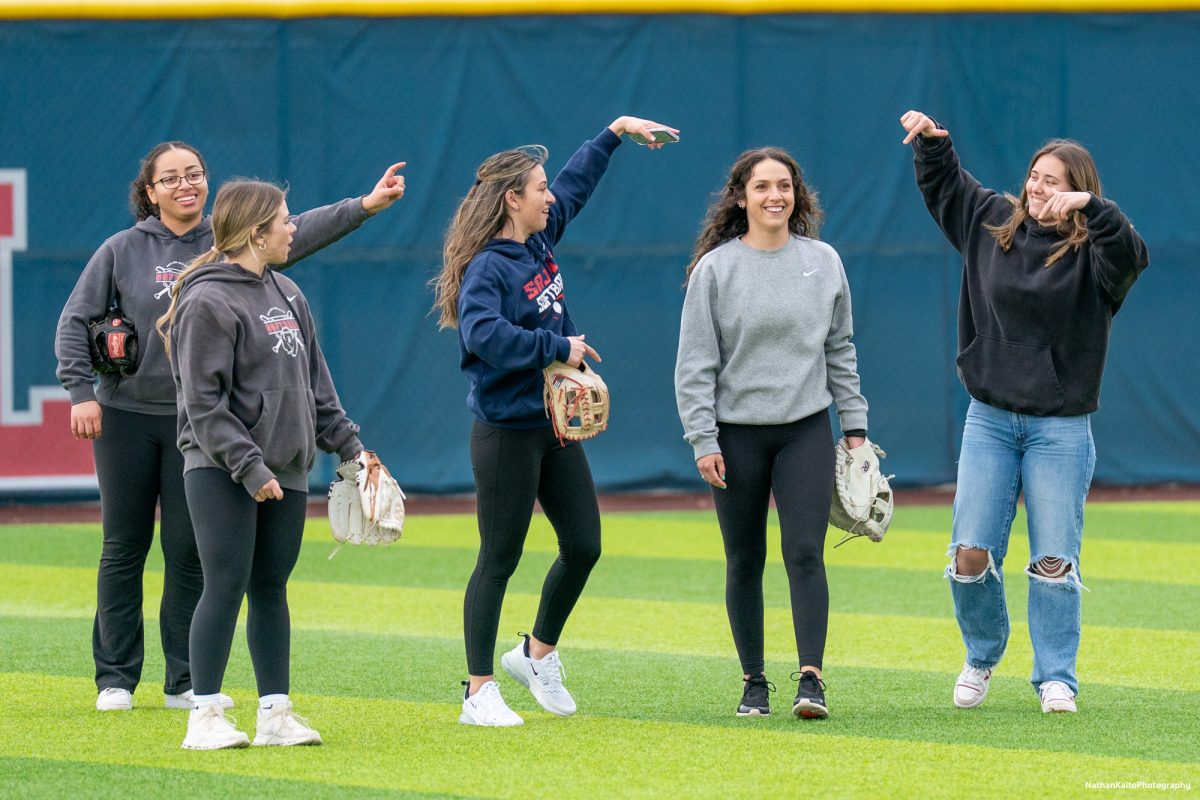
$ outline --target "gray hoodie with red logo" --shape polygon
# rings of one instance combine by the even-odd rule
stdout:
[[[275,477],[284,489],[305,491],[317,447],[348,460],[362,451],[357,425],[345,416],[316,336],[309,305],[297,285],[290,278],[267,271],[261,276],[224,261],[203,266],[186,279],[181,290],[171,336],[172,370],[177,392],[179,415],[178,445],[184,457],[185,471],[213,467],[226,471],[252,495]]]
[[[57,375],[74,404],[94,400],[118,409],[154,415],[175,415],[175,384],[161,342],[153,326],[170,305],[170,290],[186,265],[213,246],[214,241],[209,216],[183,235],[174,234],[156,217],[150,217],[107,239],[87,263],[59,318],[56,336]],[[120,308],[136,329],[139,348],[137,371],[127,376],[112,374],[101,376],[98,388],[92,371],[87,340],[87,322],[104,316],[113,291]],[[363,208],[360,196],[311,210],[293,218],[296,228],[286,268],[358,228],[369,215]]]

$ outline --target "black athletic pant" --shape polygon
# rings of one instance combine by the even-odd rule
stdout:
[[[718,440],[725,464],[727,489],[712,489],[727,559],[726,604],[735,643],[745,675],[757,675],[764,671],[764,608],[762,579],[766,556],[766,528],[770,495],[774,494],[781,530],[783,560],[788,576],[795,637],[800,665],[822,666],[828,619],[828,587],[822,558],[833,488],[833,437],[826,410],[795,422],[778,425],[740,425],[720,422]]]
[[[494,653],[502,602],[507,584],[521,557],[536,498],[557,534],[559,553],[544,581],[537,617],[532,632],[539,641],[555,646],[600,554],[600,517],[592,475],[582,445],[570,442],[563,448],[549,427],[526,430],[498,428],[475,420],[471,435],[470,450],[477,492],[477,514],[481,543],[476,565],[468,584],[464,604],[464,628],[469,674],[481,676],[493,674]]]
[[[143,613],[143,576],[145,561],[153,541],[156,507],[161,503],[160,540],[165,563],[159,627],[166,663],[164,691],[173,695],[191,688],[189,665],[189,628],[202,586],[201,568],[184,490],[183,459],[176,446],[176,417],[137,413],[105,406],[102,410],[102,436],[92,442],[100,491],[104,540],[97,578],[97,609],[92,633],[97,689],[118,688],[134,691],[140,682],[144,652]]]
[[[287,581],[300,553],[308,493],[284,489],[284,499],[257,502],[223,470],[208,468],[188,471],[184,478],[204,574],[203,591],[193,619],[191,631],[192,672],[195,694],[215,694],[221,689],[243,596],[248,598],[247,638],[260,696],[289,692],[290,620],[286,591]]]

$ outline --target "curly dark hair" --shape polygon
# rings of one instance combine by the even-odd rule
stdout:
[[[138,174],[130,187],[130,208],[136,219],[140,221],[159,214],[159,208],[149,200],[146,190],[152,179],[157,158],[166,152],[177,149],[189,151],[197,157],[203,170],[207,173],[207,166],[201,153],[194,147],[182,141],[170,141],[160,143],[150,150],[141,160]]]
[[[747,211],[738,205],[746,198],[746,186],[755,167],[764,160],[774,160],[784,165],[791,173],[794,189],[795,203],[788,221],[789,231],[794,234],[817,239],[820,223],[824,215],[819,207],[817,193],[804,183],[800,166],[784,149],[776,147],[763,147],[743,152],[734,163],[727,180],[707,212],[703,228],[696,242],[686,273],[688,279],[700,258],[723,243],[748,233]]]

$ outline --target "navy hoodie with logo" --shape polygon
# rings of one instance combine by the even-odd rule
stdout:
[[[188,263],[214,246],[210,217],[205,216],[198,226],[182,235],[175,234],[156,217],[147,218],[107,239],[86,265],[63,310],[58,323],[55,346],[58,363],[57,375],[74,404],[92,400],[123,410],[161,416],[176,414],[176,395],[170,367],[154,325],[169,306],[172,286]],[[137,371],[127,377],[114,374],[102,375],[97,389],[86,338],[88,322],[104,315],[113,288],[120,308],[136,328],[139,350]],[[308,211],[293,218],[296,228],[286,268],[358,228],[369,215],[358,197]]]
[[[252,496],[274,477],[284,489],[306,491],[316,446],[348,461],[362,450],[357,424],[346,418],[319,345],[308,302],[293,280],[268,270],[261,276],[222,260],[199,268],[183,284],[171,334],[173,379],[178,393],[179,418],[178,446],[184,457],[184,473],[199,468],[217,468],[227,472]]]
[[[498,427],[528,429],[550,425],[543,404],[543,369],[555,360],[565,361],[570,356],[569,336],[578,335],[567,308],[563,278],[552,252],[570,222],[586,204],[621,140],[606,127],[598,136],[582,145],[558,174],[550,188],[556,201],[550,206],[547,227],[524,242],[494,238],[467,264],[458,299],[461,368],[471,383],[466,405],[479,420]]]

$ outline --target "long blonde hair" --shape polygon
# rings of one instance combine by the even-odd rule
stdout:
[[[211,222],[214,238],[214,246],[190,262],[177,278],[171,290],[171,301],[166,313],[159,318],[155,327],[164,344],[167,357],[171,356],[171,333],[181,291],[185,283],[194,272],[205,265],[250,248],[255,236],[271,224],[285,199],[285,191],[273,184],[254,180],[236,178],[223,183],[217,193],[213,208]]]
[[[478,167],[474,184],[458,207],[445,234],[443,252],[443,266],[438,276],[429,282],[435,291],[434,309],[439,313],[439,329],[456,328],[458,324],[458,300],[462,281],[467,265],[503,227],[508,217],[504,201],[506,193],[511,190],[519,194],[523,192],[534,167],[545,163],[549,152],[542,145],[528,145],[492,155]]]
[[[1052,139],[1033,155],[1026,173],[1026,181],[1035,164],[1043,155],[1052,155],[1062,161],[1067,171],[1066,177],[1073,191],[1089,191],[1098,197],[1102,196],[1101,183],[1093,158],[1087,149],[1077,142],[1067,139]],[[984,226],[993,236],[1003,251],[1007,252],[1011,247],[1016,232],[1029,216],[1027,189],[1023,186],[1019,199],[1010,194],[1004,195],[1013,207],[1013,213],[1008,222]],[[1064,257],[1069,250],[1076,249],[1087,240],[1087,228],[1082,212],[1076,211],[1057,225],[1057,230],[1066,237],[1049,253],[1044,266],[1049,267]]]

